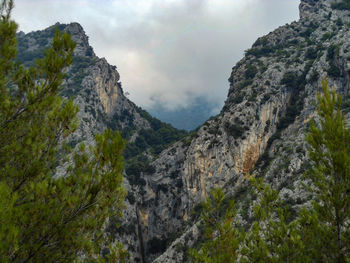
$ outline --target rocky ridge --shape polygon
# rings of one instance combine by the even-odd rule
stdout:
[[[155,158],[149,148],[137,155],[153,161],[138,171],[127,169],[125,184],[129,192],[123,222],[110,218],[106,230],[114,234],[116,240],[121,241],[130,252],[130,262],[186,262],[187,249],[197,243],[201,235],[200,224],[197,220],[201,202],[207,197],[210,188],[221,187],[239,204],[241,221],[249,225],[251,196],[246,184],[246,175],[251,174],[260,176],[280,191],[282,198],[296,209],[311,198],[300,189],[301,175],[308,165],[304,135],[309,121],[314,115],[313,101],[320,88],[321,79],[326,75],[330,85],[334,85],[338,91],[344,95],[344,111],[349,113],[350,57],[350,20],[349,11],[335,9],[330,0],[302,0],[300,6],[300,20],[281,27],[256,41],[252,47],[246,51],[246,56],[233,67],[229,80],[230,86],[226,102],[220,114],[209,120],[196,131],[164,150],[158,149],[159,157]],[[80,108],[81,126],[72,139],[73,145],[83,141],[91,141],[94,134],[108,127],[123,130],[132,145],[136,145],[138,135],[145,133],[143,139],[151,136],[145,131],[159,124],[125,97],[119,79],[119,75],[115,67],[108,64],[106,60],[96,57],[81,26],[75,23],[67,25],[55,25],[62,30],[69,32],[78,45],[75,51],[75,61],[70,70],[61,95],[73,98]],[[43,31],[19,35],[20,58],[29,65],[42,48],[50,43],[49,38],[52,34],[53,27]],[[122,224],[118,231],[114,227],[116,223]]]
[[[76,23],[66,24],[58,23],[42,31],[36,31],[26,34],[22,32],[17,33],[18,43],[18,59],[26,66],[31,66],[35,64],[35,59],[43,57],[44,50],[50,46],[56,29],[69,33],[76,44],[72,65],[67,70],[60,94],[67,99],[72,98],[80,110],[78,114],[79,126],[77,130],[70,138],[70,144],[74,147],[82,142],[88,145],[93,143],[95,135],[102,132],[107,128],[121,131],[124,138],[128,138],[129,144],[136,148],[136,158],[141,158],[146,163],[157,155],[151,151],[156,145],[158,152],[186,133],[179,131],[168,125],[152,117],[146,112],[129,100],[124,94],[119,74],[116,67],[109,64],[106,59],[97,57],[89,43],[88,38],[80,24]],[[135,185],[129,183],[128,176],[137,177],[132,170],[125,178],[125,186],[130,194],[126,201],[125,218],[122,223],[111,217],[105,229],[116,236],[116,240],[122,240],[126,247],[131,253],[132,258],[136,260],[140,252],[137,231],[137,210],[133,196]],[[145,147],[145,153],[139,153],[140,149],[133,142],[137,142],[142,133],[154,136],[162,132],[169,137],[165,143],[153,145],[150,141]],[[123,224],[119,232],[115,232],[116,224]],[[58,174],[63,173],[65,166],[58,167]],[[126,163],[131,159],[127,158]]]
[[[182,141],[163,152],[153,164],[156,169],[155,173],[143,175],[147,183],[145,194],[141,197],[140,212],[143,216],[143,236],[149,240],[147,246],[149,263],[159,252],[151,246],[156,243],[167,242],[174,233],[184,233],[182,237],[190,235],[186,238],[178,238],[155,262],[185,262],[187,247],[194,243],[201,235],[193,235],[192,227],[196,219],[195,212],[198,204],[206,198],[211,188],[222,187],[239,205],[242,222],[249,222],[251,211],[250,205],[251,196],[246,184],[246,175],[251,174],[262,177],[275,188],[279,189],[281,197],[295,209],[312,198],[300,188],[301,176],[308,166],[307,151],[304,137],[309,121],[315,115],[313,103],[316,95],[320,90],[322,78],[327,75],[328,83],[344,95],[344,111],[349,112],[348,104],[350,63],[350,46],[348,42],[350,35],[350,20],[349,11],[335,9],[330,0],[302,0],[300,6],[300,20],[278,28],[264,37],[259,38],[251,48],[247,50],[244,58],[235,65],[229,79],[230,87],[225,105],[221,113],[213,119],[207,121],[198,131],[190,143]]]

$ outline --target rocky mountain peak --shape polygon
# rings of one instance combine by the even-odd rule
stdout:
[[[301,19],[308,17],[309,15],[318,11],[322,4],[324,4],[328,5],[331,3],[336,2],[336,0],[301,0],[301,2],[299,6],[299,14]]]
[[[78,56],[95,56],[93,49],[89,44],[88,37],[85,32],[83,28],[79,23],[74,22],[69,24],[65,25],[57,23],[55,26],[59,25],[64,27],[64,31],[70,34],[71,34],[73,41],[75,41],[77,45],[75,49],[75,50],[74,54]]]

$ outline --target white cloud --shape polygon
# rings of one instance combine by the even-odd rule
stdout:
[[[243,55],[243,51],[251,46],[255,39],[279,26],[298,18],[298,0],[136,0],[17,0],[14,16],[20,27],[25,32],[42,29],[51,25],[58,21],[63,23],[78,22],[82,25],[90,38],[90,42],[98,56],[105,57],[110,63],[118,66],[124,90],[130,92],[130,98],[137,104],[146,108],[160,102],[168,108],[185,107],[190,104],[194,97],[206,97],[219,105],[223,105],[228,89],[228,78],[232,67]]]

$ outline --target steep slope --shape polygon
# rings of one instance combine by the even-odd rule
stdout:
[[[309,121],[314,115],[314,105],[315,95],[320,89],[322,77],[327,76],[329,83],[345,96],[344,111],[348,112],[349,79],[350,75],[349,12],[343,5],[331,5],[335,1],[325,0],[302,0],[300,7],[300,20],[281,27],[256,41],[252,48],[247,50],[244,58],[235,65],[229,79],[230,87],[225,105],[221,113],[215,118],[206,122],[196,134],[175,144],[163,153],[152,163],[156,172],[142,174],[147,186],[138,198],[138,203],[147,263],[151,261],[164,250],[167,243],[169,248],[156,262],[184,262],[186,246],[193,244],[198,237],[198,230],[194,223],[197,209],[196,205],[207,197],[209,190],[214,187],[224,187],[229,194],[238,200],[241,210],[242,220],[249,221],[249,190],[246,186],[245,179],[247,174],[252,173],[258,176],[264,176],[267,182],[281,190],[281,195],[285,200],[296,208],[310,198],[300,187],[300,177],[308,165],[304,135]],[[179,237],[175,243],[171,241]]]
[[[108,127],[115,129],[120,130],[125,138],[130,142],[126,151],[126,156],[127,160],[139,155],[146,151],[149,151],[149,157],[153,157],[160,153],[164,148],[185,135],[185,131],[180,131],[167,124],[161,122],[151,116],[124,96],[119,74],[115,66],[109,65],[106,59],[97,57],[89,44],[88,39],[82,27],[77,23],[66,24],[57,24],[44,30],[33,32],[26,34],[22,32],[18,33],[18,58],[23,64],[27,66],[35,64],[35,59],[40,58],[44,56],[44,50],[48,48],[57,29],[71,34],[72,38],[77,44],[74,54],[72,66],[68,69],[66,78],[61,91],[61,95],[67,98],[73,98],[75,102],[80,108],[79,116],[80,126],[72,139],[72,146],[82,141],[92,141],[93,135],[100,132]],[[147,137],[161,137],[157,140],[145,139],[147,133]]]
[[[77,45],[74,52],[73,63],[66,73],[66,77],[61,92],[62,97],[71,98],[80,109],[78,116],[80,124],[78,129],[71,138],[71,146],[75,147],[80,141],[88,144],[92,143],[95,134],[100,133],[107,128],[121,131],[124,138],[128,140],[125,156],[126,176],[125,185],[129,193],[126,203],[125,218],[123,222],[117,222],[112,217],[105,229],[119,235],[118,239],[122,240],[125,245],[131,252],[133,258],[138,258],[133,254],[133,250],[138,254],[137,220],[136,209],[134,203],[133,188],[142,189],[145,182],[140,176],[142,170],[153,171],[149,164],[162,150],[184,136],[186,132],[175,129],[170,125],[166,124],[151,116],[124,96],[119,74],[115,66],[109,65],[106,59],[97,57],[94,52],[83,29],[78,23],[64,24],[57,24],[44,30],[32,32],[25,34],[21,32],[17,34],[18,40],[18,59],[26,66],[33,66],[37,58],[43,57],[45,49],[49,47],[56,30],[64,31],[70,34]],[[119,231],[115,233],[116,224],[123,224]],[[60,167],[57,172],[60,173],[64,167]]]

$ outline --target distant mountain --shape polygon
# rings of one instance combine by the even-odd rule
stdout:
[[[201,125],[207,120],[214,115],[219,114],[219,105],[210,102],[205,98],[195,98],[191,105],[185,108],[181,108],[174,110],[170,110],[160,104],[158,104],[147,110],[153,115],[164,122],[169,123],[175,127],[179,129],[183,129],[189,131],[194,130]]]

